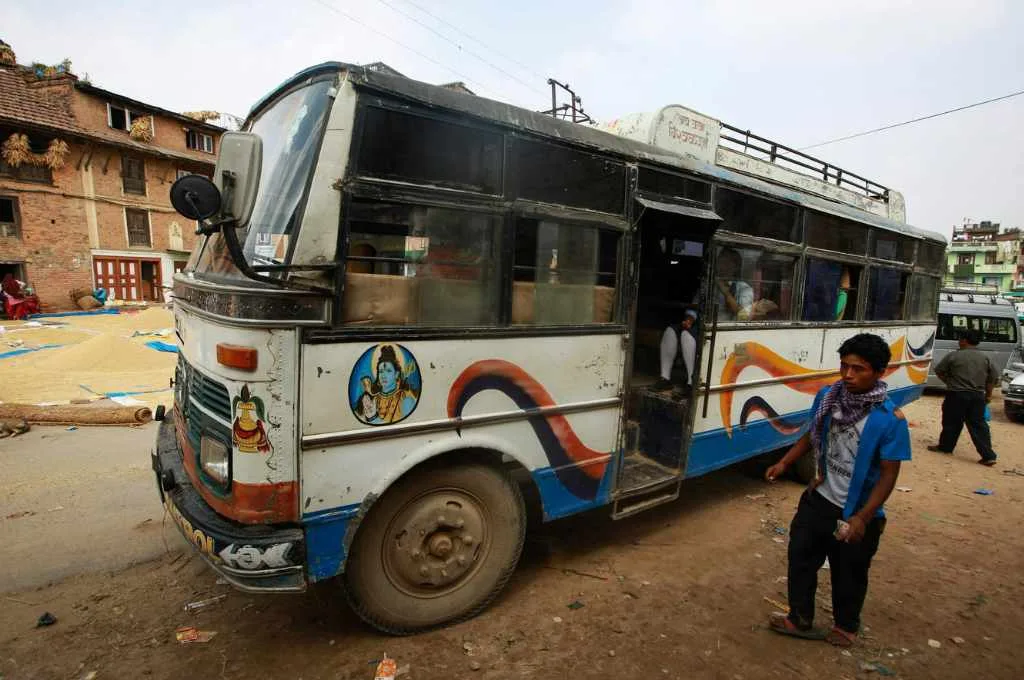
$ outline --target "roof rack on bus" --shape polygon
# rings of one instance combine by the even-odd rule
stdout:
[[[719,142],[720,146],[734,149],[742,153],[759,157],[763,160],[805,174],[809,173],[827,183],[851,190],[871,199],[889,203],[890,189],[878,183],[787,146],[752,133],[748,130],[743,130],[722,122]]]
[[[997,285],[989,284],[970,282],[955,282],[945,281],[939,291],[943,294],[962,294],[985,295],[998,296],[1000,291]]]
[[[658,147],[688,157],[817,195],[906,225],[905,199],[900,192],[867,178],[790,147],[722,122],[679,105],[670,105],[653,112],[628,115],[598,127],[605,131]]]

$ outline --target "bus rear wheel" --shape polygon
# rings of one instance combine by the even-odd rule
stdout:
[[[371,626],[389,634],[408,635],[477,616],[498,594],[512,575],[522,551],[526,524],[524,504],[520,489],[504,471],[488,465],[472,462],[454,467],[435,467],[416,471],[400,479],[374,504],[352,543],[343,580],[346,593],[356,613]]]

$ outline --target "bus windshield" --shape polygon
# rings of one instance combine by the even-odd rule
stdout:
[[[332,80],[320,80],[290,92],[264,110],[249,125],[248,130],[260,136],[263,145],[262,168],[257,196],[252,215],[244,233],[239,234],[245,258],[250,265],[286,264],[290,245],[303,209],[310,176],[313,169],[330,103],[329,91],[332,86]],[[195,272],[241,276],[230,260],[221,234],[215,234],[207,239],[195,263]]]

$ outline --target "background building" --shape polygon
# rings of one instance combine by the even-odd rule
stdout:
[[[171,208],[168,189],[178,176],[191,172],[212,176],[222,128],[205,121],[218,113],[201,111],[193,118],[99,88],[73,75],[70,64],[19,66],[10,47],[0,43],[0,277],[9,272],[33,287],[45,310],[72,307],[68,293],[75,288],[105,287],[116,299],[161,301],[174,273],[183,267],[195,242],[194,226]]]
[[[983,221],[976,223],[967,223],[954,227],[952,241],[947,252],[949,277],[956,283],[979,284],[997,286],[1000,292],[1007,292],[1018,286],[1024,286],[1024,260],[1021,255],[1024,243],[1020,229],[1000,230],[1000,224],[989,221]]]

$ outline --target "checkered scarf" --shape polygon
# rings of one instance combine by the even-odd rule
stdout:
[[[825,417],[838,407],[838,414],[833,416],[832,422],[841,426],[847,426],[857,422],[864,417],[878,404],[884,401],[887,397],[887,384],[880,379],[872,389],[864,393],[854,394],[846,389],[844,382],[840,380],[835,383],[823,397],[815,413],[810,431],[815,451],[820,453],[822,449],[822,440]]]

